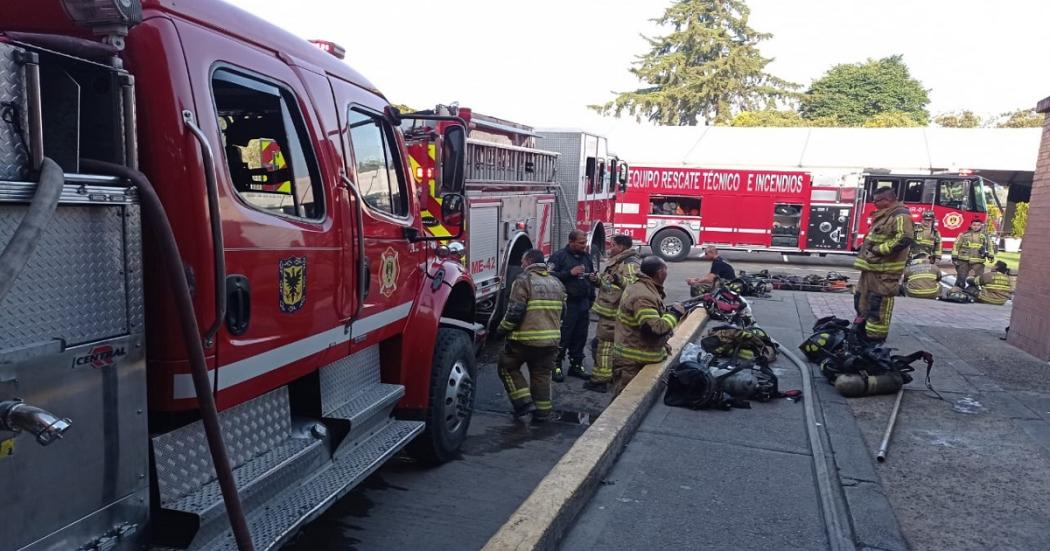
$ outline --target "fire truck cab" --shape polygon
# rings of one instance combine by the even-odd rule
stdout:
[[[213,0],[10,0],[0,15],[0,275],[0,483],[7,498],[0,505],[0,549],[30,550],[181,548],[276,548],[404,447],[428,462],[454,458],[470,424],[475,373],[475,288],[456,251],[426,234],[424,194],[412,176],[398,113],[369,81],[331,54],[232,6]],[[449,238],[463,233],[465,138],[462,120],[434,115],[444,127],[443,179],[449,186],[438,207]]]

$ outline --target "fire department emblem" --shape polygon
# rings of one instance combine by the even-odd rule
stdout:
[[[292,313],[301,309],[305,302],[306,274],[306,257],[292,257],[279,260],[279,277],[280,311],[286,313]]]
[[[380,276],[381,287],[379,292],[384,296],[389,298],[397,289],[398,285],[398,278],[400,269],[398,262],[398,252],[389,246],[381,255]]]
[[[943,224],[946,228],[951,229],[957,229],[962,226],[964,219],[961,214],[956,212],[946,214],[943,220]]]

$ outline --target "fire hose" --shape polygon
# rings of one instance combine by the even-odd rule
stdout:
[[[47,226],[50,222],[58,204],[64,184],[64,176],[61,168],[49,158],[44,158],[42,163],[39,182],[27,212],[0,255],[0,302],[14,285],[19,275],[28,263]]]
[[[169,220],[154,188],[143,173],[123,166],[96,160],[83,159],[80,164],[85,170],[119,177],[129,180],[138,190],[145,220],[152,224],[158,247],[177,308],[181,330],[189,358],[192,378],[202,422],[207,441],[233,534],[239,550],[250,551],[254,549],[235,481],[228,452],[223,439],[216,405],[208,373],[202,341],[184,268]]]

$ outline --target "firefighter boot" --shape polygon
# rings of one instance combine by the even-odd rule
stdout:
[[[582,365],[582,360],[570,360],[570,366],[568,371],[568,375],[585,380],[590,380],[591,375],[585,371]]]
[[[535,415],[537,409],[533,402],[528,403],[520,406],[515,406],[514,410],[513,415],[516,419],[524,417],[530,414],[530,413]]]
[[[562,368],[566,352],[566,348],[560,348],[552,372],[552,380],[555,382],[562,383],[566,379],[564,371]]]

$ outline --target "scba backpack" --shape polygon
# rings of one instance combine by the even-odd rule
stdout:
[[[891,348],[869,347],[857,351],[827,357],[820,363],[820,370],[829,383],[834,385],[839,393],[846,397],[854,397],[893,393],[913,380],[911,374],[915,369],[911,364],[921,359],[927,364],[925,385],[934,393],[929,376],[933,365],[933,356],[928,352],[920,351],[907,355],[894,355]]]
[[[706,365],[693,361],[686,361],[678,364],[668,375],[667,389],[664,398],[665,405],[675,407],[683,407],[691,409],[704,409],[723,406],[725,399],[720,383],[712,374]]]
[[[799,349],[803,352],[810,361],[817,362],[829,356],[836,354],[847,345],[847,339],[851,322],[831,315],[817,320],[813,327],[814,333],[799,345]]]
[[[943,301],[958,303],[971,303],[974,301],[973,297],[957,286],[953,286],[941,299]]]

